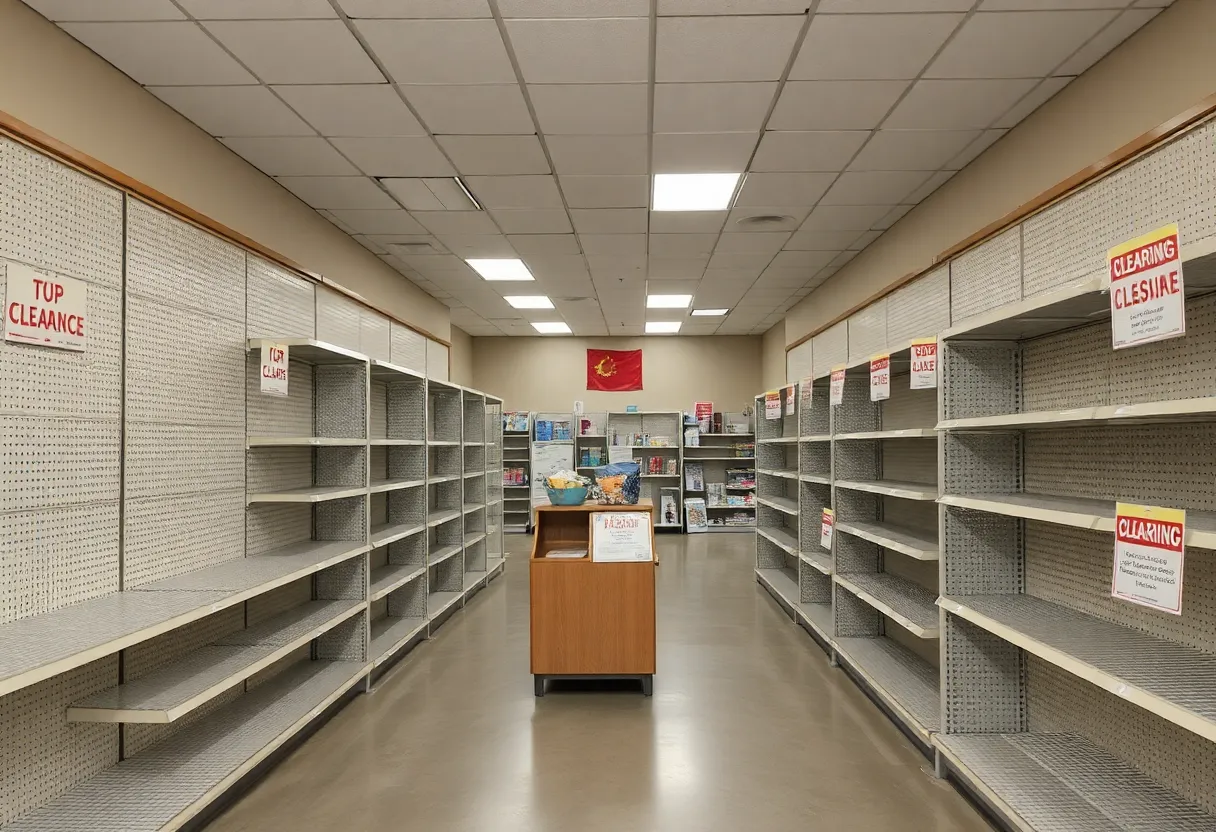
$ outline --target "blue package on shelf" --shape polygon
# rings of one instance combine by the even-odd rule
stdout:
[[[539,420],[535,422],[536,428],[536,441],[551,441],[553,438],[553,422],[546,420]]]

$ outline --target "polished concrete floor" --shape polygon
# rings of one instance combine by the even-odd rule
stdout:
[[[968,832],[991,828],[948,784],[932,779],[927,762],[802,631],[791,623],[753,578],[754,542],[749,535],[660,536],[658,672],[651,700],[632,690],[555,692],[536,700],[529,671],[527,562],[519,555],[508,560],[506,573],[391,671],[370,694],[353,701],[209,828],[213,832],[245,830],[444,832],[818,832]],[[509,536],[508,551],[523,556],[532,538]]]

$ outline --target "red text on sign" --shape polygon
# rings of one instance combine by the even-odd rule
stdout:
[[[1130,282],[1126,285],[1112,286],[1115,309],[1122,309],[1177,294],[1181,291],[1178,270],[1172,270],[1169,272]]]
[[[1110,259],[1110,277],[1112,281],[1132,276],[1137,273],[1145,271],[1178,258],[1178,240],[1176,235],[1171,235]]]
[[[1119,516],[1116,525],[1116,535],[1119,540],[1126,543],[1141,544],[1178,551],[1183,550],[1183,525],[1178,523]]]

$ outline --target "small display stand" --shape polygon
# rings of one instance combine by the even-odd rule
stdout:
[[[656,662],[655,567],[653,536],[653,505],[645,500],[636,505],[538,506],[534,544],[530,562],[531,670],[534,677],[536,696],[543,696],[547,679],[639,679],[644,695],[651,696]]]

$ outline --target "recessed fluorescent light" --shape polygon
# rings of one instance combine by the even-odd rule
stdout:
[[[721,308],[719,309],[694,309],[691,313],[692,316],[725,316],[729,311],[729,309]]]
[[[647,295],[647,308],[686,308],[691,304],[692,296],[684,294],[683,295],[672,294],[668,295]]]
[[[563,322],[533,322],[532,325],[540,334],[570,334],[571,330],[567,324]]]
[[[678,333],[681,327],[682,322],[677,321],[671,322],[660,322],[648,321],[646,323],[645,330],[647,334],[671,334]]]
[[[512,259],[470,259],[465,261],[487,281],[530,281],[535,280],[521,259],[516,258]]]
[[[546,296],[507,296],[504,298],[512,308],[521,309],[550,309],[554,308],[552,301]]]
[[[453,177],[456,183],[464,194],[472,204],[479,211],[483,210],[483,208],[463,181],[458,175],[457,177]]]
[[[728,209],[737,183],[741,173],[707,173],[703,174],[656,174],[654,178],[653,211],[719,211]]]

